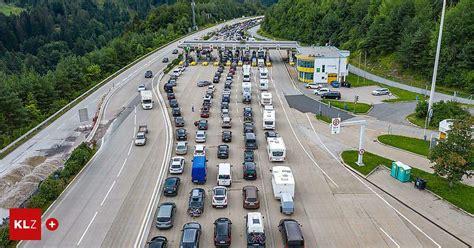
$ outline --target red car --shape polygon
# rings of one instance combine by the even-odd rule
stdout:
[[[209,108],[205,107],[204,106],[201,110],[200,117],[203,118],[209,118],[210,114]]]

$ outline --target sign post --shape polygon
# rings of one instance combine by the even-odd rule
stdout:
[[[331,134],[339,134],[340,132],[340,130],[341,118],[332,118],[331,127]]]

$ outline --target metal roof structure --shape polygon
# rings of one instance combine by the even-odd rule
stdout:
[[[217,48],[232,49],[247,49],[247,50],[251,49],[255,50],[256,49],[264,49],[275,50],[286,49],[284,50],[291,49],[296,49],[300,46],[297,41],[220,41],[214,40],[216,41],[202,40],[187,40],[189,41],[184,41],[177,46],[180,48],[188,48],[211,49]]]

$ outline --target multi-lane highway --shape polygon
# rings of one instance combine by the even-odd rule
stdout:
[[[307,247],[462,247],[461,243],[354,174],[339,162],[338,154],[333,154],[322,138],[312,115],[290,108],[286,97],[300,94],[291,81],[279,52],[270,52],[273,65],[269,70],[269,91],[273,96],[273,103],[276,113],[276,130],[284,139],[287,149],[287,158],[285,162],[269,162],[265,147],[264,132],[261,128],[262,120],[262,109],[258,103],[259,89],[257,68],[252,68],[252,104],[243,104],[241,98],[242,70],[238,67],[231,92],[232,139],[229,159],[217,159],[217,145],[221,144],[220,101],[223,88],[223,80],[217,84],[212,104],[206,143],[208,163],[207,183],[197,186],[191,182],[191,162],[196,128],[192,123],[199,119],[199,111],[206,88],[198,88],[195,83],[200,80],[211,80],[217,68],[213,66],[191,66],[179,77],[175,92],[186,123],[189,151],[185,156],[186,162],[185,172],[181,175],[181,185],[177,197],[166,197],[161,194],[163,181],[168,175],[168,164],[170,157],[175,155],[174,127],[169,106],[162,86],[170,76],[161,77],[158,71],[164,67],[160,60],[165,56],[172,58],[171,52],[176,46],[176,42],[149,57],[120,75],[114,83],[123,85],[114,95],[107,107],[104,120],[113,120],[101,147],[94,159],[51,208],[43,218],[56,217],[61,225],[56,232],[43,231],[43,241],[22,242],[22,246],[35,247],[143,247],[153,236],[162,235],[168,237],[169,247],[178,247],[180,241],[182,224],[197,220],[202,226],[201,247],[213,247],[213,221],[219,217],[231,218],[232,224],[232,247],[245,247],[245,232],[244,215],[250,211],[243,208],[241,190],[244,185],[254,185],[258,187],[261,204],[258,211],[263,214],[268,247],[283,247],[281,236],[277,228],[278,220],[289,217],[279,212],[279,201],[273,198],[270,169],[277,164],[291,167],[296,181],[295,212],[291,217],[301,224]],[[255,151],[257,167],[257,181],[243,180],[242,169],[244,142],[242,131],[242,107],[252,106],[259,149]],[[228,209],[215,209],[211,207],[211,189],[216,185],[217,169],[216,165],[221,162],[232,163],[233,182],[230,188]],[[154,225],[157,206],[164,202],[173,202],[177,204],[177,215],[174,221],[174,227],[165,231],[157,230]],[[205,211],[202,216],[193,218],[186,215],[189,193],[193,187],[203,187],[206,191]],[[152,110],[142,110],[139,104],[138,83],[146,82],[149,89],[153,90],[155,106]],[[133,145],[134,135],[139,124],[147,124],[149,130],[147,146],[137,147]],[[156,73],[154,79],[144,79],[143,72],[150,69]],[[229,67],[225,67],[223,75],[227,74]]]

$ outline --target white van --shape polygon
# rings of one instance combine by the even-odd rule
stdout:
[[[231,186],[232,182],[231,168],[231,164],[229,163],[220,163],[218,166],[217,184],[220,186]]]

